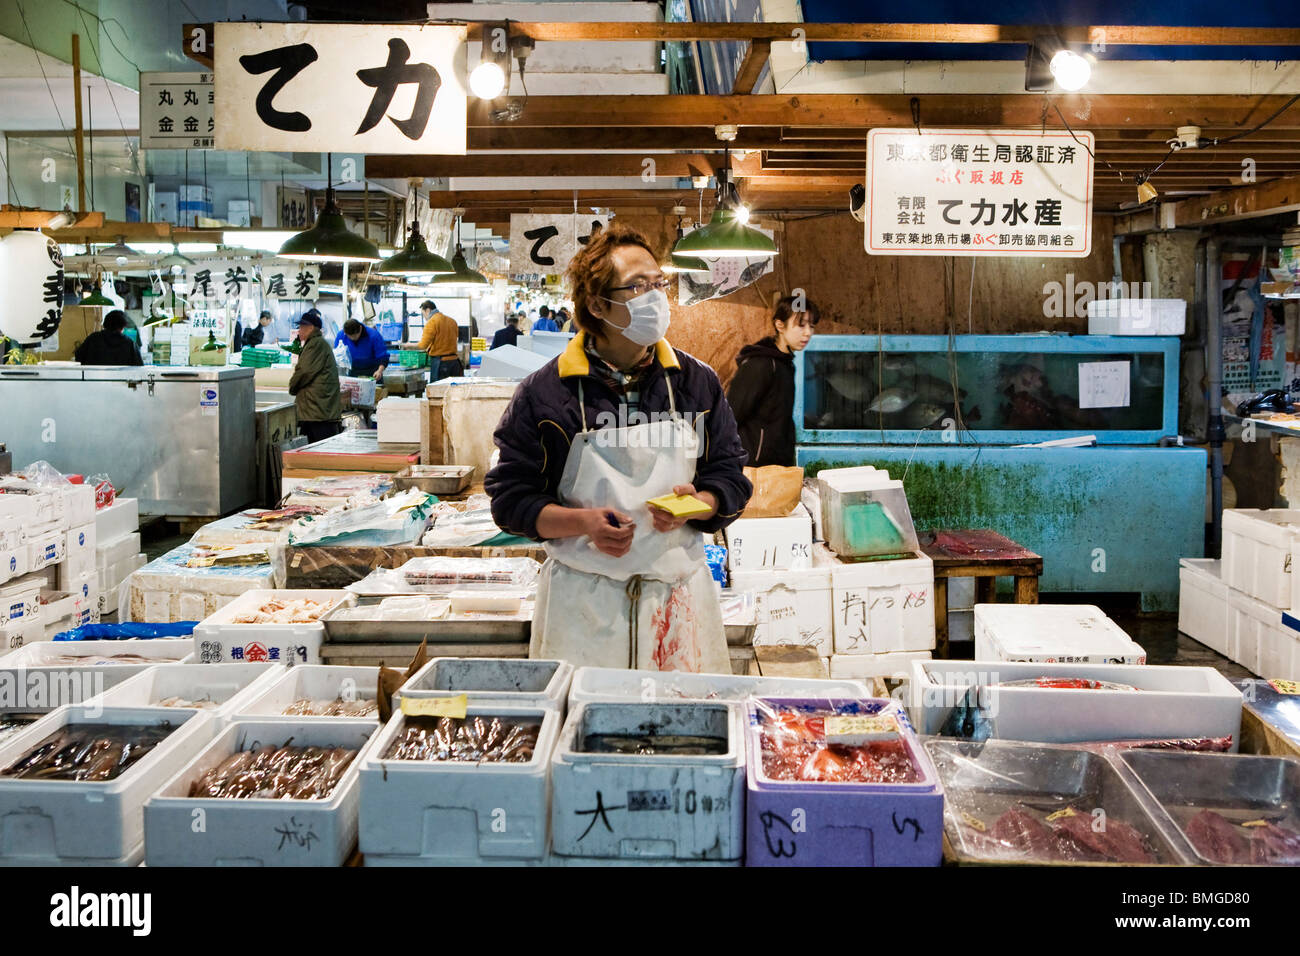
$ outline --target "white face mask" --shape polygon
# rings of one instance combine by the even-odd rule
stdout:
[[[662,289],[651,289],[645,293],[629,300],[625,304],[630,316],[629,325],[623,328],[616,327],[629,341],[642,346],[652,346],[663,338],[669,326],[670,316],[669,300]]]

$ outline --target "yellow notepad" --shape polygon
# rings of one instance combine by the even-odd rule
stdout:
[[[675,517],[689,517],[707,513],[711,510],[709,506],[693,496],[668,494],[647,500],[648,505],[667,511]]]

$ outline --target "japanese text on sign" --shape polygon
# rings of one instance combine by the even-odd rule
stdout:
[[[1085,257],[1091,252],[1092,184],[1092,133],[995,130],[986,131],[874,129],[868,133],[865,224],[867,253],[891,255],[999,255]]]
[[[140,77],[140,125],[141,147],[147,149],[212,149],[215,137],[215,91],[213,73],[141,72]]]
[[[218,148],[234,150],[307,151],[381,153],[464,154],[466,150],[465,27],[441,25],[410,26],[300,23],[218,23],[215,27]]]
[[[511,214],[510,272],[517,275],[563,274],[576,252],[590,240],[590,236],[604,226],[609,219],[605,214]]]

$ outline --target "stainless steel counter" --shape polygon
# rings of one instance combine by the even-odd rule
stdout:
[[[0,441],[7,443],[17,467],[43,458],[64,472],[106,473],[123,496],[138,498],[141,514],[183,517],[217,517],[244,506],[253,500],[255,481],[254,369],[227,367],[18,367],[0,369]]]

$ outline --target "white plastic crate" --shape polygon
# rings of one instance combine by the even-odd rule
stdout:
[[[1091,300],[1087,305],[1088,319],[1088,335],[1123,335],[1180,336],[1185,333],[1186,299],[1126,298],[1103,298]]]
[[[356,594],[342,590],[255,590],[248,591],[202,621],[194,630],[194,646],[198,661],[204,663],[271,661],[291,665],[320,662],[320,649],[324,639],[324,627],[319,621],[295,624],[235,624],[235,617],[254,612],[271,600],[291,601],[301,599],[330,603],[328,609],[356,605]]]
[[[913,557],[840,564],[831,566],[834,643],[834,655],[871,654],[929,651],[935,647],[933,592],[934,588],[933,561],[923,553]]]
[[[368,720],[316,721],[238,719],[226,726],[204,750],[191,760],[149,798],[144,807],[145,857],[148,866],[340,866],[348,859],[357,838],[358,766],[378,725]],[[239,751],[268,746],[291,745],[298,746],[345,747],[359,751],[327,800],[188,798],[189,788],[202,774]],[[197,832],[193,823],[199,810],[205,826]]]
[[[1282,675],[1268,672],[1267,667],[1279,671],[1290,669],[1289,660],[1294,641],[1292,632],[1282,623],[1282,611],[1234,589],[1228,593],[1229,619],[1227,656],[1260,677],[1271,679]]]
[[[316,700],[375,700],[377,691],[379,667],[306,664],[289,668],[271,683],[260,687],[257,694],[243,702],[236,713],[240,716],[261,719],[280,717],[300,721],[358,719],[329,716],[314,717],[299,715],[287,716],[284,711],[298,700],[305,698]],[[369,719],[377,721],[377,715]]]
[[[571,857],[739,860],[744,854],[744,746],[740,708],[737,704],[706,702],[661,703],[591,702],[576,706],[567,717],[552,759],[552,847],[554,854]],[[725,736],[727,753],[703,756],[648,756],[582,752],[582,741],[591,733],[650,733]]]
[[[157,663],[189,663],[193,657],[192,642],[187,638],[161,638],[143,640],[135,639],[114,641],[92,640],[56,642],[45,642],[20,648],[0,658],[0,668],[48,668],[61,669],[75,665],[52,663],[55,659],[66,656],[80,657],[124,655],[128,654],[150,659]],[[151,665],[134,663],[114,664],[84,664],[89,667],[134,668],[138,670]]]
[[[138,500],[133,498],[118,498],[111,506],[99,510],[95,513],[96,537],[98,541],[109,542],[116,541],[139,530],[139,521]]]
[[[752,642],[754,646],[795,645],[814,647],[819,656],[828,656],[833,650],[832,593],[830,568],[808,568],[798,570],[776,571],[731,571],[730,578],[732,591],[753,591],[756,595],[756,625]]]
[[[106,707],[159,707],[164,699],[175,697],[190,701],[210,701],[216,704],[216,708],[196,708],[219,720],[230,717],[282,676],[285,669],[280,665],[230,663],[206,666],[190,664],[165,664],[153,666],[107,690],[92,701]]]
[[[0,768],[7,768],[57,731],[70,724],[171,725],[177,729],[115,780],[100,782],[0,778],[0,862],[10,865],[69,864],[137,858],[143,835],[141,807],[148,796],[210,740],[214,722],[200,711],[171,708],[104,708],[84,705],[63,707],[0,744]]]
[[[904,680],[910,678],[912,662],[918,660],[928,660],[931,656],[930,650],[916,652],[898,652],[878,654],[831,655],[828,672],[833,680],[854,679],[862,680],[874,678]]]
[[[568,698],[570,708],[592,701],[639,701],[644,703],[685,701],[720,701],[739,702],[750,696],[822,698],[862,698],[870,696],[866,686],[860,681],[705,674],[590,667],[582,667],[575,670]]]
[[[1228,586],[1221,578],[1221,561],[1210,559],[1181,559],[1178,626],[1180,631],[1221,654],[1228,655],[1229,623]]]
[[[1044,662],[1146,664],[1146,652],[1095,605],[1009,604],[977,604],[974,610],[975,660],[1033,661]]]
[[[1245,509],[1224,509],[1222,517],[1222,577],[1226,585],[1282,610],[1292,607],[1292,582],[1291,567],[1295,533],[1300,524],[1300,510],[1276,509],[1267,510]]]
[[[991,736],[1001,739],[1055,743],[1113,740],[1232,737],[1234,750],[1238,747],[1242,704],[1240,691],[1213,667],[1102,664],[1069,664],[1029,662],[935,660],[914,662],[906,699],[912,723],[921,735],[939,734],[955,709],[969,702],[985,709],[991,720]],[[1135,691],[992,686],[1000,683],[1042,677],[1072,677],[1115,682],[1139,688]]]
[[[486,701],[469,705],[466,716],[498,717],[541,722],[537,746],[529,763],[512,763],[382,759],[385,752],[405,730],[407,717],[398,711],[379,733],[360,767],[359,850],[369,859],[372,854],[427,865],[477,865],[494,859],[542,862],[547,853],[549,831],[550,761],[560,729],[561,714],[548,707],[506,707]]]
[[[737,519],[725,529],[728,566],[729,571],[763,571],[801,569],[811,567],[812,535],[811,517],[801,503],[789,517]]]
[[[397,696],[418,699],[454,696],[463,693],[473,702],[489,701],[508,706],[546,707],[563,713],[574,669],[571,664],[560,660],[493,658],[444,658],[432,658],[402,686]]]

